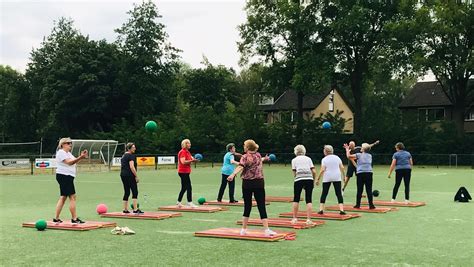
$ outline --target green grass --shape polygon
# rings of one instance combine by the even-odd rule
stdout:
[[[411,197],[413,201],[426,201],[428,206],[416,208],[402,208],[398,211],[385,214],[363,214],[362,218],[346,221],[327,221],[326,225],[308,230],[298,230],[296,241],[266,242],[233,240],[193,237],[193,231],[219,227],[238,227],[234,222],[241,218],[242,207],[233,207],[228,211],[211,214],[184,213],[183,217],[157,221],[150,220],[108,219],[137,231],[135,236],[117,236],[110,234],[110,228],[81,232],[47,230],[43,232],[21,227],[21,222],[52,218],[59,190],[53,175],[0,176],[0,239],[2,246],[0,257],[0,266],[25,265],[147,265],[197,266],[274,265],[282,266],[339,265],[397,265],[474,266],[474,260],[474,216],[472,203],[455,203],[452,198],[459,187],[465,186],[473,192],[474,170],[465,168],[454,169],[444,168],[418,167],[413,172]],[[78,214],[85,220],[102,220],[95,212],[96,204],[107,203],[110,212],[121,210],[122,185],[117,172],[104,173],[80,173],[76,180],[76,189],[78,193]],[[141,208],[146,211],[155,210],[158,206],[174,204],[179,190],[179,179],[175,170],[141,171],[139,184]],[[271,165],[264,168],[267,195],[278,196],[291,196],[293,183],[289,167]],[[194,201],[202,195],[209,200],[215,199],[220,181],[219,168],[198,168],[192,174]],[[386,178],[387,166],[375,167],[374,188],[381,192],[379,199],[389,200],[394,180]],[[270,217],[276,217],[281,212],[290,211],[290,203],[271,203],[267,208]],[[345,203],[353,203],[355,199],[355,180],[352,180],[345,195]],[[317,187],[313,194],[316,207],[319,202],[321,188]],[[335,204],[336,198],[331,188],[328,204]],[[61,217],[65,219],[71,219],[66,205]],[[240,196],[240,179],[237,183],[236,196]],[[254,207],[251,217],[258,217],[258,212]],[[403,184],[398,199],[403,200]],[[148,195],[146,203],[143,196]]]

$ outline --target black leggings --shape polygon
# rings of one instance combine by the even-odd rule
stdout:
[[[314,181],[312,180],[299,180],[301,181],[296,181],[294,184],[294,197],[293,202],[299,202],[300,200],[301,193],[304,187],[305,193],[305,200],[307,204],[312,203],[312,194],[314,186]]]
[[[409,200],[410,185],[411,173],[411,169],[398,169],[400,170],[396,170],[396,181],[394,186],[392,195],[392,199],[396,199],[397,194],[403,178],[405,189],[405,200]]]
[[[337,181],[339,182],[323,182],[322,187],[322,192],[320,200],[320,203],[323,204],[325,203],[331,184],[332,183],[334,187],[334,188],[338,201],[339,204],[343,204],[343,198],[341,188],[341,181]]]
[[[222,201],[222,198],[227,185],[228,183],[229,185],[229,201],[233,202],[234,200],[235,202],[234,195],[235,183],[235,179],[229,182],[227,179],[229,176],[229,175],[222,174],[222,176],[221,185],[219,190],[217,199],[218,201]]]
[[[129,176],[121,176],[121,179],[123,184],[124,192],[123,201],[128,201],[130,194],[130,190],[132,193],[132,199],[137,199],[138,197],[138,188],[137,183],[135,179],[135,177]]]
[[[243,196],[244,200],[244,210],[243,217],[250,217],[252,206],[253,199],[252,198],[252,193],[256,201],[261,219],[266,219],[267,217],[265,202],[265,190],[263,185],[263,179],[259,179],[262,181],[247,180],[243,180],[242,187]],[[260,184],[263,186],[256,186]]]
[[[188,202],[192,202],[192,188],[191,184],[190,175],[189,173],[178,173],[181,179],[181,189],[179,193],[178,200],[180,203],[182,200],[183,196],[186,191],[187,193],[187,200]]]
[[[373,206],[373,196],[372,189],[373,177],[373,173],[365,172],[367,173],[360,173],[356,174],[357,178],[357,191],[356,202],[356,206],[360,206],[361,202],[362,195],[364,187],[365,184],[365,187],[368,201],[370,206]]]

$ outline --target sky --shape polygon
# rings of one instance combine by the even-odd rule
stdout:
[[[117,34],[113,31],[122,25],[129,16],[125,13],[133,8],[133,3],[140,3],[142,0],[55,0],[0,0],[0,64],[7,65],[23,73],[26,68],[32,49],[39,47],[44,37],[49,35],[54,25],[54,21],[63,16],[72,18],[75,23],[75,27],[83,34],[95,40],[105,39],[110,42],[115,41]],[[240,38],[237,26],[245,22],[246,15],[243,9],[246,0],[154,0],[162,17],[161,21],[166,27],[165,29],[169,36],[169,40],[173,46],[182,50],[180,54],[183,61],[194,67],[200,67],[204,56],[213,64],[220,64],[240,70],[238,63],[240,56],[237,50],[237,42]]]

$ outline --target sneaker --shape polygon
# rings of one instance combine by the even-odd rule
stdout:
[[[187,206],[192,208],[196,208],[199,207],[192,202],[189,202],[188,201]]]
[[[267,228],[265,231],[265,235],[268,236],[273,236],[278,234],[276,232],[271,230],[272,229]]]
[[[135,214],[143,214],[144,212],[139,209],[135,210],[132,212]]]
[[[375,209],[377,208],[373,205],[371,205],[370,204],[369,209]]]
[[[178,201],[176,205],[177,205],[178,208],[182,208],[183,206],[183,204],[182,203]]]
[[[353,208],[360,209],[360,205],[356,205],[354,206],[353,207]]]
[[[123,210],[123,213],[128,214],[131,212],[128,210]]]
[[[346,215],[346,212],[344,211],[340,211],[339,214],[342,215]]]
[[[80,218],[76,218],[76,220],[72,219],[71,218],[71,223],[76,224],[84,224],[85,222],[86,221],[82,221]]]
[[[323,209],[322,211],[321,209],[318,213],[318,214],[323,215],[324,213]]]
[[[409,204],[411,202],[409,200],[405,200],[405,204]]]
[[[394,203],[395,201],[395,199],[391,199],[391,203]]]
[[[238,203],[240,201],[235,200],[231,200],[230,203]]]
[[[246,235],[247,233],[247,229],[242,228],[240,231],[240,235]]]
[[[306,225],[311,225],[309,226],[314,225],[314,222],[309,219],[306,220]]]
[[[296,224],[298,220],[296,219],[298,218],[294,218],[291,220],[291,224]]]
[[[217,199],[217,202],[222,202],[222,200]]]
[[[62,220],[58,218],[59,219],[53,218],[53,222],[56,223],[62,223],[63,221]]]

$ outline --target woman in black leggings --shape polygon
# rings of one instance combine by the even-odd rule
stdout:
[[[241,158],[239,164],[234,171],[228,178],[228,181],[232,181],[239,172],[242,171],[242,189],[244,200],[244,208],[242,228],[240,232],[241,236],[247,234],[247,226],[252,206],[252,194],[256,201],[262,223],[265,229],[265,235],[271,236],[277,233],[269,229],[265,204],[265,198],[264,179],[262,167],[263,167],[262,161],[269,161],[268,155],[262,158],[258,151],[258,145],[252,140],[246,140],[244,143],[244,149],[245,153]]]
[[[409,203],[410,184],[411,176],[411,172],[413,164],[412,156],[409,152],[405,150],[404,143],[398,142],[395,146],[396,151],[392,158],[392,162],[388,174],[388,178],[391,178],[391,174],[394,168],[395,169],[396,175],[396,179],[392,194],[392,202],[396,202],[395,201],[399,188],[403,179],[404,182],[405,190],[405,203]]]
[[[130,194],[130,190],[132,193],[133,209],[133,213],[140,214],[144,213],[138,208],[137,198],[138,198],[138,185],[139,180],[137,176],[137,164],[136,157],[134,154],[136,150],[136,147],[134,143],[128,143],[126,146],[126,151],[121,159],[121,172],[120,174],[123,185],[124,190],[123,203],[123,213],[131,213],[128,209],[128,201]]]

